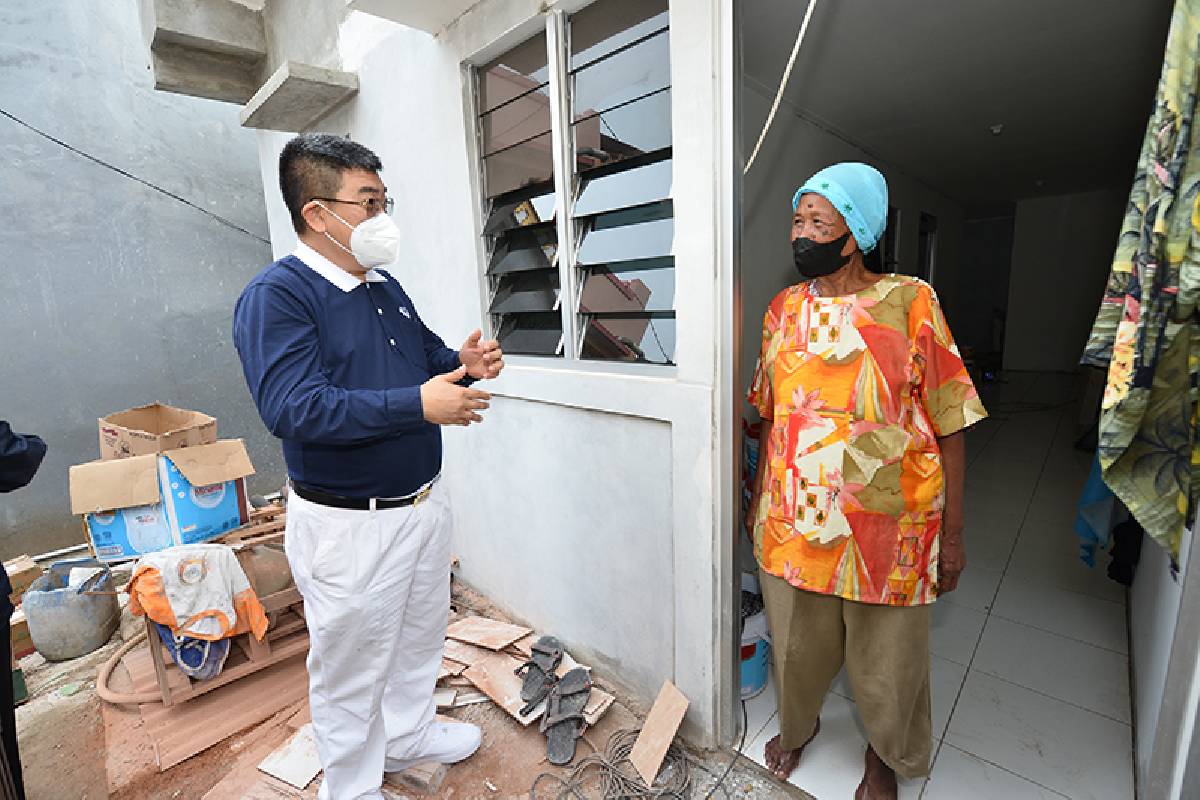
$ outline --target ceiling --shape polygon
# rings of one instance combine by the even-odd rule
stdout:
[[[989,207],[1027,197],[1129,185],[1153,101],[1173,2],[1163,0],[819,0],[786,94],[786,101],[890,166],[904,171],[968,207]],[[773,96],[789,56],[807,4],[801,0],[742,0],[743,48],[747,81]],[[1004,126],[1000,136],[990,131],[997,123]]]

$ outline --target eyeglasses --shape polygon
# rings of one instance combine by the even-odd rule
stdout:
[[[386,212],[389,216],[393,213],[394,207],[394,200],[390,197],[385,196],[381,199],[377,197],[370,197],[359,200],[319,197],[312,198],[312,200],[330,202],[353,204],[361,206],[367,213],[369,217],[375,216],[382,212]]]

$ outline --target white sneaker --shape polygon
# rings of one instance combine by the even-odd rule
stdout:
[[[431,762],[451,764],[464,760],[474,754],[480,746],[482,738],[482,730],[476,725],[468,723],[434,721],[427,732],[419,755],[401,759],[387,758],[385,762],[385,773],[389,774],[403,771],[420,763]]]

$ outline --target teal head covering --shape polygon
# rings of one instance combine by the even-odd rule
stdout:
[[[843,217],[862,252],[867,253],[874,249],[886,227],[888,207],[888,191],[885,178],[878,170],[866,164],[854,162],[846,162],[829,166],[809,178],[794,195],[792,203],[795,212],[803,194],[814,193],[825,197]]]

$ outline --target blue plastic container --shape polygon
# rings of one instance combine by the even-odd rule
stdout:
[[[741,699],[749,699],[758,695],[765,689],[768,680],[770,657],[770,642],[769,629],[765,612],[760,611],[742,619],[741,651]],[[758,595],[760,591],[758,580],[753,574],[744,573],[742,579],[742,591]]]

